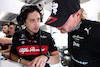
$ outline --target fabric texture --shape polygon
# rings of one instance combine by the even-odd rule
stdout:
[[[34,34],[33,36],[28,33],[26,29],[22,30],[18,32],[15,33],[13,37],[13,43],[11,49],[11,53],[18,55],[20,57],[24,58],[24,59],[32,61],[34,58],[40,55],[40,49],[39,44],[41,43],[41,54],[43,55],[48,53],[49,51],[49,53],[55,51],[57,51],[57,46],[56,48],[55,43],[53,39],[49,33],[42,31],[40,32],[42,33],[39,33],[40,31],[39,32]],[[49,66],[47,63],[45,67],[49,67]],[[39,39],[41,39],[41,42],[40,41]],[[40,34],[40,38],[39,36]]]
[[[78,29],[68,33],[69,37],[68,38],[68,49],[71,55],[72,62],[70,63],[69,67],[100,67],[100,23],[95,21],[86,20],[82,20],[82,23],[80,24],[80,28]]]

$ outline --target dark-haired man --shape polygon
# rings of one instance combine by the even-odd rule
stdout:
[[[5,23],[2,30],[4,31],[2,32],[6,34],[6,37],[8,35],[8,31],[9,25],[8,23]]]
[[[96,22],[97,21],[93,21],[87,20],[82,18],[83,15],[84,17],[84,14],[80,7],[80,3],[79,0],[54,0],[53,3],[53,7],[52,14],[46,23],[48,25],[56,27],[60,30],[61,33],[65,33],[68,32],[68,49],[71,55],[71,60],[72,58],[70,65],[69,63],[69,67],[100,67],[100,23]]]
[[[10,32],[7,34],[7,36],[4,38],[4,37],[0,38],[0,40],[2,40],[0,41],[2,43],[0,52],[2,53],[2,55],[9,58],[9,55],[10,55],[11,43],[12,43],[12,36],[13,36],[13,34],[15,33],[16,24],[14,22],[9,22],[9,28],[8,31]],[[8,41],[10,41],[8,42]],[[5,24],[6,25],[6,24]],[[2,41],[2,42],[1,41]],[[7,42],[7,43],[6,43]]]
[[[53,39],[50,34],[41,30],[40,29],[40,25],[41,11],[38,7],[33,5],[28,5],[30,6],[26,6],[25,9],[22,10],[20,14],[17,18],[19,18],[20,21],[23,21],[23,23],[26,27],[26,28],[20,31],[15,33],[13,37],[13,42],[11,50],[11,56],[12,60],[13,60],[19,63],[23,64],[27,66],[36,67],[50,67],[49,64],[54,64],[59,63],[60,59],[60,57],[56,47]],[[49,52],[50,54],[50,56],[46,54]]]

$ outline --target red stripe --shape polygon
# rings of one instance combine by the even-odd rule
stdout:
[[[32,42],[34,43],[34,39]]]
[[[29,43],[29,40],[25,40],[28,41]]]
[[[23,55],[40,55],[40,52],[39,45],[25,45],[17,47],[18,54],[22,56]],[[48,50],[48,46],[44,45],[41,45],[42,50],[41,48],[42,52],[42,54],[46,54]]]
[[[59,19],[54,17],[49,17],[47,21],[49,21],[48,23],[50,24],[56,21],[57,20]],[[53,19],[51,21],[48,20]]]

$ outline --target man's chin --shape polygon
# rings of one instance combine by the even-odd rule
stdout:
[[[38,33],[39,30],[35,31],[34,32],[34,33]]]

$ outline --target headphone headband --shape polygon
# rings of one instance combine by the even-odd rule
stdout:
[[[28,13],[33,11],[36,10],[40,13],[41,17],[39,18],[41,18],[41,22],[42,22],[43,14],[43,9],[41,5],[37,5],[27,4],[23,6],[21,10],[19,15],[18,15],[16,19],[17,19],[18,23],[21,25],[23,25],[27,17],[27,15]]]

